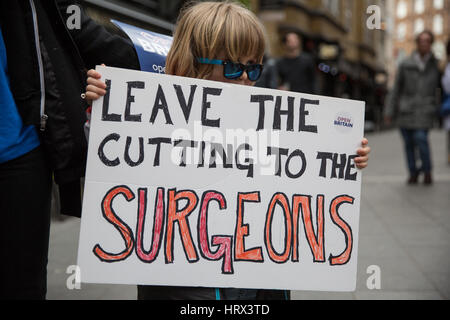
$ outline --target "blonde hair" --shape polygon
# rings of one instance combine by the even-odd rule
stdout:
[[[213,65],[201,64],[195,60],[198,58],[205,58],[214,59],[223,58],[237,62],[239,58],[250,56],[255,58],[256,62],[261,62],[265,51],[265,41],[263,28],[257,17],[250,11],[236,3],[228,1],[224,2],[198,2],[183,9],[178,20],[172,45],[166,60],[166,74],[205,79],[210,75],[213,69]],[[222,53],[226,56],[219,57]]]

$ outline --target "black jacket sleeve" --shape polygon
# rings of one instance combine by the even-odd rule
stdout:
[[[101,25],[92,20],[85,12],[82,7],[77,1],[65,0],[57,0],[58,9],[64,21],[68,20],[74,12],[66,9],[71,5],[77,5],[80,9],[80,28],[72,28],[69,31],[76,45],[85,64],[88,69],[94,68],[97,65],[103,63],[108,66],[140,70],[139,61],[136,52],[132,43],[129,39],[109,32]]]

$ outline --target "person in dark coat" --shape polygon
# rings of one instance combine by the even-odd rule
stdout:
[[[277,63],[280,85],[279,89],[282,90],[311,94],[316,94],[316,69],[314,59],[310,54],[301,51],[300,44],[300,39],[298,34],[294,32],[290,32],[285,35],[282,40],[285,50],[285,55],[279,59]]]
[[[275,59],[271,58],[268,54],[265,54],[263,58],[263,62],[262,63],[264,66],[260,79],[256,81],[255,86],[257,87],[274,89],[278,89],[279,85],[278,72]]]
[[[0,298],[5,299],[46,299],[46,270],[49,239],[51,186],[53,177],[60,190],[61,213],[74,216],[81,215],[80,178],[84,175],[87,150],[83,129],[87,104],[83,98],[86,85],[86,69],[102,63],[118,67],[139,69],[136,54],[130,41],[109,33],[80,10],[80,27],[69,30],[66,23],[71,13],[66,8],[75,1],[39,0],[0,1],[0,194],[2,267],[0,274]]]
[[[433,34],[429,31],[424,31],[417,36],[417,50],[400,64],[393,89],[390,96],[390,100],[385,111],[385,119],[388,126],[393,120],[400,129],[404,142],[409,175],[408,184],[416,184],[420,173],[424,173],[424,182],[427,186],[432,184],[432,166],[431,153],[428,138],[428,132],[432,128],[437,116],[438,107],[437,94],[437,90],[440,86],[440,73],[437,60],[431,51],[434,38]],[[420,153],[421,167],[417,166],[416,152]]]

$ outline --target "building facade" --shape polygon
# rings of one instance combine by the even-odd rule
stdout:
[[[251,2],[266,28],[269,41],[269,51],[272,56],[279,57],[284,53],[280,40],[285,33],[293,31],[299,34],[302,40],[303,50],[312,53],[316,60],[319,81],[318,85],[320,94],[331,96],[362,100],[366,101],[366,118],[376,125],[380,123],[387,82],[386,64],[388,59],[386,45],[389,33],[387,20],[389,16],[386,0],[262,0]]]
[[[162,34],[171,35],[173,31],[177,17],[181,8],[186,1],[184,0],[94,0],[80,0],[81,4],[89,16],[113,32],[121,32],[109,21],[112,19],[116,20],[145,29],[151,31],[157,32]]]
[[[415,41],[417,34],[425,30],[431,31],[435,36],[435,41],[433,47],[433,51],[436,56],[443,64],[446,58],[445,47],[450,35],[450,0],[395,0],[394,12],[395,28],[393,53],[396,61],[398,63],[413,52],[416,47]]]
[[[292,31],[298,33],[301,39],[303,50],[312,54],[316,61],[318,94],[362,100],[366,101],[367,118],[378,123],[386,85],[386,65],[391,59],[386,54],[386,40],[389,34],[386,21],[389,14],[386,3],[393,0],[246,0],[241,2],[255,12],[266,28],[268,43],[267,51],[270,56],[277,58],[283,55],[281,40],[284,34]],[[112,30],[118,32],[109,21],[114,19],[149,30],[165,34],[171,34],[180,9],[187,0],[83,0],[82,3],[90,16]],[[368,20],[374,15],[375,28],[368,27]],[[375,11],[370,11],[368,7],[375,8]]]

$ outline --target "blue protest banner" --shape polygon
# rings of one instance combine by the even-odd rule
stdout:
[[[110,21],[125,32],[132,41],[137,53],[141,68],[142,71],[145,71],[157,73],[165,73],[165,63],[167,54],[171,46],[173,38],[169,36],[153,32],[115,20]]]

